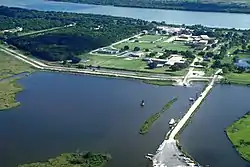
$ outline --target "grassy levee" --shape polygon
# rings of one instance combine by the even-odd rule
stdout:
[[[144,80],[143,82],[147,84],[150,84],[160,86],[173,86],[174,82],[175,81],[168,80],[170,81],[164,81],[150,80]]]
[[[175,97],[166,104],[163,107],[160,111],[154,114],[148,119],[145,121],[140,129],[139,133],[143,135],[147,133],[148,133],[148,132],[150,128],[156,120],[160,118],[161,114],[162,114],[172,106],[178,99],[179,98]]]
[[[249,85],[250,85],[250,73],[228,73],[230,74],[227,74],[226,73],[225,78],[222,83],[233,84]]]
[[[96,154],[89,152],[88,152],[84,154],[82,153],[66,153],[59,156],[55,158],[49,159],[48,161],[44,162],[39,162],[21,165],[17,166],[20,167],[104,167],[111,158],[112,157],[108,154]]]
[[[245,160],[250,161],[250,127],[249,129],[250,123],[250,112],[248,112],[241,118],[232,124],[231,126],[227,127],[226,132],[227,135],[230,140],[234,146],[235,148],[239,153]]]

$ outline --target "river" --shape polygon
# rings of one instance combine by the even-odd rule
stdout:
[[[67,3],[51,2],[43,0],[1,0],[0,5],[19,7],[31,9],[43,10],[62,11],[84,13],[88,13],[108,15],[126,17],[148,20],[149,21],[164,21],[169,24],[188,24],[186,25],[200,24],[205,26],[216,27],[235,28],[242,29],[246,29],[250,28],[250,14],[223,13],[209,12],[196,12],[188,11],[168,10],[152,9],[132,8],[124,7],[102,6],[79,4]]]
[[[19,83],[24,86],[24,90],[17,95],[17,100],[21,102],[21,106],[17,108],[12,109],[0,113],[0,129],[1,133],[0,146],[0,167],[14,167],[18,164],[43,160],[67,152],[73,152],[79,150],[83,151],[88,150],[96,152],[110,152],[113,158],[108,167],[144,167],[148,162],[144,156],[148,153],[154,153],[163,140],[166,133],[169,130],[168,123],[171,118],[179,119],[187,111],[189,104],[188,98],[195,95],[195,91],[201,91],[203,86],[197,85],[191,88],[177,87],[162,87],[146,84],[134,80],[116,79],[87,76],[82,76],[58,73],[38,72],[19,80]],[[140,127],[147,118],[153,113],[157,112],[170,100],[176,96],[180,99],[154,124],[149,133],[144,136],[139,134]],[[143,108],[139,105],[142,99],[146,100]]]

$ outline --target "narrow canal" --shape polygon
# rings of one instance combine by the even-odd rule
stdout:
[[[208,95],[207,99],[203,102],[199,109],[192,118],[191,122],[180,135],[180,142],[184,149],[202,165],[209,165],[212,167],[249,167],[250,163],[243,160],[232,146],[231,142],[228,139],[224,130],[236,120],[242,116],[247,112],[250,111],[250,106],[249,102],[250,96],[250,88],[245,86],[237,86],[221,85],[217,85],[212,91],[210,95]]]

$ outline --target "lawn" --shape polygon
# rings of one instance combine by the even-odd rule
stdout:
[[[147,66],[146,62],[145,62],[140,59],[134,59],[130,60],[123,57],[109,56],[102,56],[94,55],[90,55],[85,58],[86,59],[90,60],[85,63],[87,65],[99,66],[103,67],[116,68],[122,69],[135,70],[142,70]]]
[[[161,46],[165,48],[163,49],[174,50],[181,51],[185,51],[189,50],[192,51],[193,49],[192,50],[190,46],[186,46],[184,43],[180,42],[174,42],[166,43],[168,42],[163,42],[162,41]]]
[[[250,161],[250,115],[249,115],[250,113],[247,113],[240,119],[234,123],[229,127],[226,130],[228,136],[231,141],[237,150],[241,155],[243,158],[249,161]]]
[[[156,51],[162,51],[162,49],[157,47],[157,44],[150,43],[146,42],[125,42],[114,46],[115,48],[120,49],[124,48],[124,46],[129,46],[129,49],[132,50],[136,47],[139,47],[141,50],[148,49]]]
[[[28,64],[25,63],[4,52],[0,50],[0,79],[6,78],[23,72],[29,72],[33,71]]]
[[[159,68],[151,69],[146,68],[148,67],[146,62],[141,60],[142,59],[132,59],[127,57],[107,56],[94,55],[90,55],[86,54],[88,55],[82,55],[81,58],[88,61],[82,64],[89,65],[98,66],[102,67],[111,68],[121,69],[128,70],[134,70],[143,72],[154,73],[169,74],[167,75],[181,76],[186,74],[188,70],[189,69],[185,69],[178,71],[172,71],[168,69],[168,67]]]
[[[250,84],[250,73],[228,73],[230,74],[226,74],[225,78],[233,84],[242,84],[246,85]]]
[[[189,46],[186,46],[184,43],[180,42],[173,42],[167,43],[169,42],[164,42],[161,40],[155,43],[139,42],[125,42],[114,46],[115,48],[120,49],[124,48],[125,45],[129,46],[130,50],[132,50],[136,47],[138,47],[142,50],[148,49],[152,50],[156,52],[161,52],[166,49],[170,50],[185,51],[190,50],[190,51],[194,50]]]
[[[137,40],[142,41],[151,41],[149,42],[157,40],[163,37],[167,37],[166,36],[156,35],[143,35],[145,36],[140,36],[142,37]]]

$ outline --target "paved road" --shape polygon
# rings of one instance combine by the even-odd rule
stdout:
[[[79,73],[83,74],[96,75],[102,75],[114,77],[120,77],[136,79],[147,80],[154,80],[167,81],[171,80],[173,81],[180,82],[183,78],[183,76],[172,76],[157,74],[147,73],[143,73],[143,75],[147,75],[145,76],[139,76],[142,74],[133,72],[127,71],[123,71],[111,70],[103,69],[97,70],[97,69],[94,71],[90,69],[81,69],[75,68],[61,67],[49,65],[47,65],[44,63],[37,60],[31,58],[8,48],[5,48],[1,47],[0,49],[5,52],[24,62],[29,64],[34,67],[43,70],[47,70],[65,72]],[[210,77],[197,77],[199,78],[195,78],[195,80],[199,80],[203,81],[208,79]]]
[[[218,74],[223,70],[219,69],[215,74],[212,79],[210,83],[193,104],[188,111],[184,116],[178,123],[170,133],[168,139],[164,141],[157,151],[156,155],[152,158],[154,167],[180,167],[195,166],[194,162],[188,158],[183,156],[183,155],[177,147],[176,141],[174,138],[183,127],[185,124],[190,118],[199,105],[200,105],[209,92],[213,87],[214,83],[218,76]]]

